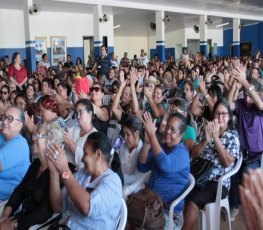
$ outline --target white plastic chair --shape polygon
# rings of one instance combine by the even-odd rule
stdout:
[[[127,222],[127,208],[126,203],[124,199],[122,199],[122,203],[120,212],[119,217],[117,224],[116,230],[124,230]]]
[[[220,228],[220,223],[221,219],[220,215],[221,213],[221,209],[224,208],[226,212],[226,221],[229,229],[231,230],[230,216],[230,212],[228,196],[222,199],[221,200],[222,194],[222,185],[223,181],[235,174],[237,173],[241,166],[243,160],[242,156],[242,154],[236,163],[235,167],[230,171],[224,175],[219,178],[218,183],[216,199],[214,203],[210,203],[205,206],[204,210],[200,210],[200,214],[199,218],[200,224],[200,229],[205,230],[203,229],[214,230],[219,230]]]
[[[168,230],[172,230],[173,228],[174,220],[173,222],[174,209],[176,205],[188,195],[193,188],[195,184],[195,180],[193,176],[190,173],[187,186],[184,192],[177,198],[173,201],[170,207],[169,212],[169,217]]]
[[[145,173],[133,183],[131,185],[125,186],[123,188],[123,199],[126,200],[127,200],[128,195],[130,195],[130,194],[140,190],[144,184],[148,181],[151,175],[151,171],[149,171]]]
[[[102,99],[102,104],[105,105],[109,105],[109,103],[112,97],[112,95],[104,95]]]

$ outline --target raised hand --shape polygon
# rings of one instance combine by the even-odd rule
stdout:
[[[246,75],[245,68],[241,65],[238,66],[233,69],[232,68],[232,72],[234,79],[235,79],[243,85],[247,80],[246,79]]]
[[[131,81],[130,79],[130,84],[131,86],[135,86],[135,85],[138,80],[138,73],[136,68],[132,67],[130,73]]]
[[[127,82],[127,80],[125,80],[124,76],[124,72],[122,69],[119,74],[121,86],[122,87],[124,88],[126,86]]]
[[[213,120],[211,124],[212,130],[212,138],[214,139],[218,138],[220,133],[219,134],[220,129],[219,122],[218,124],[218,119],[217,118]]]
[[[206,94],[206,89],[205,82],[203,78],[203,76],[200,76],[198,88],[199,92],[204,93],[202,94]]]
[[[209,143],[212,139],[212,122],[208,122],[205,127],[206,141]]]
[[[150,87],[144,87],[144,93],[148,100],[151,100],[152,98],[152,93],[149,88]]]
[[[247,175],[245,172],[243,175],[243,183],[239,187],[240,196],[241,202],[244,208],[243,207],[243,212],[246,225],[248,230],[262,230],[263,228],[263,214],[262,216],[263,208],[263,192],[262,194],[263,186],[263,174],[261,169],[258,169],[254,170],[250,170]]]
[[[85,93],[81,90],[79,93],[79,95],[78,95],[80,99],[90,99],[90,97]]]
[[[53,165],[61,175],[64,171],[68,170],[68,163],[64,150],[56,144],[54,143],[48,142],[47,147],[47,153],[46,155],[48,159],[51,162],[48,164],[52,163]],[[52,168],[52,165],[48,166],[50,167],[51,166]]]
[[[143,116],[143,122],[142,120],[144,127],[144,128],[146,132],[148,135],[149,136],[151,134],[155,134],[157,128],[156,127],[156,119],[152,120],[151,114],[146,112],[145,112]]]

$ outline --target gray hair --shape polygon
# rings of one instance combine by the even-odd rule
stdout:
[[[63,142],[63,128],[60,127],[59,124],[58,124],[54,122],[50,122],[52,123],[47,123],[47,139],[50,140],[54,141],[54,143],[59,144],[57,145],[61,146]]]
[[[9,106],[7,109],[7,110],[13,108],[17,111],[18,115],[18,118],[24,125],[25,121],[25,116],[23,112],[19,107],[15,106]]]

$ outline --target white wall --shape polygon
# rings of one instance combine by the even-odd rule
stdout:
[[[67,47],[83,47],[83,36],[93,36],[93,15],[91,14],[51,12],[40,12],[39,14],[33,15],[34,19],[32,22],[32,28],[34,36],[47,37],[47,44],[50,48],[50,36],[67,36]],[[114,31],[111,29],[113,24],[113,17],[109,14],[109,21],[102,24],[102,33],[104,36],[108,36],[108,46],[114,46],[116,55],[122,57],[124,52],[127,51],[131,59],[134,54],[140,55],[140,49],[144,49],[149,54],[149,50],[152,48],[156,48],[156,41],[155,32],[152,31],[145,33],[149,35],[142,34],[141,36],[125,36],[125,33],[121,34],[118,30],[118,35],[114,36]],[[1,30],[0,43],[0,48],[25,48],[24,18],[22,10],[14,10],[0,9],[0,26]],[[194,32],[193,28],[186,28],[166,33],[165,34],[165,46],[170,48],[172,47],[176,48],[182,46],[187,46],[186,39],[199,39],[199,35]],[[223,29],[208,29],[208,39],[212,39],[212,44],[217,43],[217,46],[223,46]]]
[[[47,37],[47,44],[50,48],[50,36],[67,36],[67,47],[83,47],[83,36],[93,36],[93,18],[91,14],[78,14],[66,13],[46,12],[42,12],[39,14],[34,16],[35,18],[32,23],[35,36]]]
[[[123,57],[124,52],[128,52],[128,56],[131,60],[132,59],[134,54],[140,55],[140,50],[143,49],[146,51],[149,50],[148,45],[148,38],[146,37],[130,37],[120,36],[116,36],[115,38],[114,36],[115,48],[115,56],[116,54],[118,56],[118,60]],[[148,56],[149,58],[149,54],[148,52]]]
[[[207,32],[207,39],[212,39],[212,44],[217,43],[218,46],[223,46],[223,30],[221,29],[208,29]],[[185,41],[187,45],[187,39],[200,39],[200,33],[195,33],[192,27],[188,28],[185,28]]]
[[[0,9],[0,26],[1,30],[0,34],[0,48],[24,48],[25,46],[25,37],[24,22],[23,11],[19,10],[6,10]]]
[[[85,14],[53,12],[40,12],[39,14],[30,16],[33,18],[31,28],[33,32],[34,37],[47,37],[47,46],[50,47],[50,36],[67,36],[67,47],[83,47],[83,36],[93,36],[93,18],[92,14]],[[0,48],[25,48],[25,42],[24,19],[22,10],[12,10],[0,9],[0,28],[2,28],[1,32],[0,41]],[[108,46],[114,46],[113,32],[112,28],[113,22],[113,17],[109,15],[109,21],[106,23],[102,23],[102,36],[108,36]]]

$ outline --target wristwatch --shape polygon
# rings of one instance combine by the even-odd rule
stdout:
[[[70,175],[69,171],[67,170],[63,172],[62,175],[62,179],[66,180],[69,179]]]

